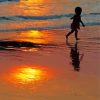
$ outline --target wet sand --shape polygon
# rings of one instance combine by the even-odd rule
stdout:
[[[79,33],[79,38],[81,39],[76,42],[74,38],[74,34],[70,36],[70,37],[68,41],[66,45],[66,40],[65,35],[69,30],[62,29],[56,30],[45,30],[40,32],[45,32],[45,35],[38,39],[39,42],[43,42],[43,44],[38,48],[21,48],[19,49],[13,48],[16,49],[11,51],[7,50],[1,50],[0,53],[0,100],[53,100],[99,100],[100,98],[100,70],[99,66],[100,52],[100,45],[99,47],[100,42],[99,31],[100,27],[99,26],[95,26],[91,27],[86,27],[81,29]],[[16,40],[20,40],[22,37],[19,38]],[[75,53],[73,56],[73,52]],[[37,42],[36,39],[35,42]]]

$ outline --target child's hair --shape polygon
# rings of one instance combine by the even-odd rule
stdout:
[[[82,10],[82,8],[80,7],[76,7],[75,9],[75,13],[79,15],[81,14]]]

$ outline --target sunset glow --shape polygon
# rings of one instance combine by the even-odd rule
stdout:
[[[27,37],[31,37],[38,38],[42,37],[44,35],[42,33],[36,30],[31,30],[33,31],[30,31],[26,33]],[[25,35],[23,32],[22,35]]]
[[[18,70],[19,72],[14,74],[14,75],[16,79],[21,81],[24,82],[30,82],[34,80],[34,81],[39,80],[41,79],[41,75],[44,73],[42,71],[38,69],[28,68],[22,68]]]
[[[41,15],[42,16],[46,14],[46,13],[50,11],[47,7],[46,9],[46,6],[42,8],[41,5],[45,4],[50,1],[48,0],[21,0],[20,3],[21,13],[23,13],[25,15],[33,16],[31,15],[36,16],[40,16]],[[27,7],[26,8],[26,6],[27,6]]]
[[[29,66],[20,66],[22,67],[18,67],[7,73],[10,75],[6,76],[6,79],[12,83],[19,84],[34,84],[36,81],[37,83],[41,81],[46,80],[49,78],[49,72],[48,71],[37,66],[33,67]]]
[[[14,40],[26,41],[36,43],[47,44],[49,40],[48,36],[49,38],[49,34],[45,32],[43,32],[36,30],[33,30],[29,31],[20,33],[20,34],[17,39],[16,37]]]
[[[42,3],[44,1],[42,0],[27,0],[27,2],[34,3]]]

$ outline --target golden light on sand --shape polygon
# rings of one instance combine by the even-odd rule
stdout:
[[[50,74],[47,70],[37,66],[32,67],[30,66],[20,66],[22,67],[18,67],[8,72],[8,76],[6,76],[6,79],[10,82],[16,84],[32,84],[40,82],[39,83],[42,81],[48,80],[50,78]]]

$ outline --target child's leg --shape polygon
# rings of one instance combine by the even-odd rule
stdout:
[[[79,31],[75,30],[75,36],[76,40],[80,39],[78,37],[78,32]]]
[[[75,31],[73,30],[71,30],[66,36],[67,39],[69,35]]]

